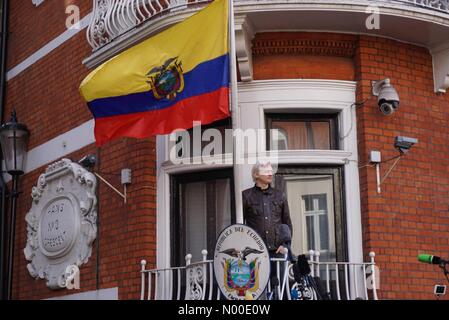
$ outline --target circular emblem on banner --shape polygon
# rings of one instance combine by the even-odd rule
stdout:
[[[150,84],[152,90],[155,98],[159,100],[163,98],[170,100],[174,100],[178,93],[182,92],[184,88],[184,79],[182,67],[182,62],[178,60],[178,57],[167,59],[162,66],[155,67],[149,71],[146,75],[148,78],[147,83]]]
[[[258,299],[265,289],[269,281],[270,269],[270,260],[268,250],[263,240],[255,230],[245,225],[239,224],[234,224],[224,229],[218,237],[215,248],[214,255],[214,271],[216,280],[221,291],[228,300]]]

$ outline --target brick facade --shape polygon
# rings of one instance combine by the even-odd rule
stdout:
[[[357,108],[357,124],[360,167],[367,163],[369,151],[380,150],[384,160],[398,155],[393,146],[394,136],[401,135],[415,137],[420,141],[403,157],[382,186],[382,194],[376,194],[375,168],[368,167],[360,168],[364,258],[368,261],[368,253],[374,250],[381,272],[380,298],[389,299],[414,298],[433,299],[433,284],[445,282],[436,267],[420,264],[416,260],[417,253],[430,252],[446,257],[449,250],[449,218],[448,214],[449,170],[449,108],[449,95],[438,95],[433,92],[432,58],[427,49],[377,37],[302,32],[257,34],[254,40],[254,80],[303,78],[349,80],[358,82],[357,101],[369,100],[362,106]],[[89,262],[81,268],[81,292],[119,286],[119,299],[138,299],[140,291],[139,263],[142,258],[148,261],[147,268],[155,267],[156,258],[156,144],[154,137],[146,140],[121,139],[99,148],[92,144],[65,157],[76,160],[89,153],[96,154],[100,161],[95,170],[119,187],[120,168],[133,169],[133,182],[128,191],[128,203],[124,204],[120,197],[101,182],[98,187],[99,211],[99,231]],[[89,71],[81,62],[91,54],[84,30],[26,70],[8,82],[5,119],[15,107],[20,121],[26,123],[31,132],[30,149],[35,147],[91,119],[91,115],[78,91],[79,84]],[[8,71],[44,45],[65,31],[65,1],[46,1],[36,9],[29,0],[11,1],[10,34]],[[31,279],[23,253],[26,242],[26,226],[24,218],[31,206],[30,190],[45,169],[45,165],[20,178],[21,195],[19,199],[17,219],[13,297],[17,299],[39,299],[75,293],[67,290],[53,291],[46,288],[45,281]],[[399,110],[391,116],[384,116],[378,111],[376,97],[371,97],[371,81],[389,77],[401,98]],[[81,7],[81,18],[90,11],[91,1],[71,1]],[[387,171],[392,161],[381,166],[382,176]]]
[[[24,259],[23,250],[26,245],[26,227],[25,216],[31,206],[30,189],[37,184],[37,178],[45,171],[45,167],[37,169],[21,178],[19,188],[23,193],[18,200],[15,249],[13,299],[40,299],[98,289],[119,287],[119,299],[138,299],[140,291],[140,260],[146,259],[148,268],[155,267],[156,259],[156,217],[155,156],[155,138],[140,141],[125,139],[110,143],[100,149],[91,145],[65,157],[76,161],[88,153],[97,155],[98,165],[93,169],[115,186],[120,186],[120,170],[125,167],[133,169],[133,182],[129,187],[127,193],[127,204],[124,204],[122,198],[111,190],[108,186],[98,181],[98,209],[99,231],[93,246],[92,254],[87,264],[81,267],[81,289],[77,292],[66,290],[54,291],[47,288],[44,281],[31,278],[26,267],[28,262]],[[99,267],[97,271],[97,257],[99,261]]]
[[[155,267],[156,251],[156,232],[155,137],[142,140],[122,139],[99,148],[92,144],[64,157],[75,161],[90,153],[97,155],[99,162],[95,169],[120,190],[120,169],[131,168],[133,172],[133,182],[128,189],[128,203],[124,204],[122,198],[98,180],[98,209],[99,229],[89,262],[81,267],[81,289],[75,292],[66,290],[54,291],[47,288],[44,280],[36,280],[30,277],[23,251],[26,245],[26,227],[25,216],[31,206],[31,189],[37,182],[37,178],[45,171],[46,165],[21,177],[19,187],[22,193],[18,201],[15,248],[13,294],[13,299],[40,299],[105,288],[119,287],[119,299],[138,299],[140,290],[140,261],[146,258],[148,267]],[[29,147],[31,149],[91,119],[91,114],[79,93],[78,87],[81,81],[90,71],[82,64],[83,60],[91,54],[91,49],[87,42],[85,29],[9,81],[7,85],[7,104],[5,110],[5,120],[9,119],[10,111],[15,107],[20,121],[26,124],[31,132]],[[92,1],[46,1],[36,9],[29,0],[11,1],[10,32],[8,63],[10,69],[65,31],[65,7],[69,4],[80,4],[81,18],[91,10]],[[97,271],[97,258],[100,266]]]
[[[446,281],[437,267],[418,263],[416,258],[419,253],[429,252],[446,257],[449,251],[449,219],[448,215],[449,201],[448,195],[449,189],[449,147],[447,143],[449,139],[449,95],[435,95],[433,87],[432,59],[427,49],[380,38],[361,36],[356,57],[358,88],[357,100],[362,101],[370,96],[371,88],[370,81],[389,77],[400,95],[401,102],[398,112],[388,117],[384,116],[378,111],[376,99],[372,99],[357,111],[357,117],[360,163],[365,164],[370,150],[381,150],[384,160],[397,155],[397,151],[393,147],[394,137],[400,135],[414,137],[420,140],[400,161],[382,186],[382,193],[377,195],[374,169],[366,167],[360,170],[361,181],[362,219],[365,254],[371,250],[377,253],[377,260],[382,271],[382,298],[433,299],[433,285]],[[382,164],[382,174],[391,166],[392,162]]]
[[[16,1],[10,1],[9,33],[9,43],[8,70],[20,63],[32,54],[67,30],[66,27],[66,19],[70,17],[65,12],[67,6],[72,5],[78,6],[80,10],[80,17],[82,18],[88,14],[92,8],[92,1],[76,0],[52,1],[47,0],[37,7],[33,5],[31,0],[18,0]],[[82,36],[77,42],[83,45],[87,45],[85,32],[81,32]]]
[[[382,193],[377,195],[375,167],[360,168],[360,178],[362,213],[363,243],[365,260],[369,260],[368,253],[374,250],[381,273],[381,289],[378,297],[386,299],[433,299],[433,285],[446,282],[438,267],[417,263],[417,254],[429,252],[445,257],[449,251],[449,219],[447,215],[449,206],[448,194],[449,190],[449,144],[449,112],[447,108],[449,95],[436,95],[433,90],[432,58],[427,49],[386,39],[369,36],[357,36],[352,39],[357,46],[352,58],[322,55],[312,57],[303,53],[292,54],[285,52],[254,58],[254,73],[256,79],[283,79],[308,77],[322,79],[357,80],[357,101],[369,100],[362,106],[357,108],[358,149],[360,166],[368,164],[370,150],[380,150],[384,161],[399,154],[393,145],[395,136],[408,136],[417,138],[419,142],[401,160],[382,185]],[[400,106],[397,112],[390,116],[383,116],[378,109],[376,97],[371,97],[371,81],[377,81],[388,77],[400,96]],[[342,35],[318,33],[295,33],[295,39],[315,38],[318,42],[324,38],[338,43]],[[381,163],[381,176],[385,175],[393,162]],[[266,33],[263,38],[278,39],[278,34]],[[261,36],[255,37],[256,46]]]

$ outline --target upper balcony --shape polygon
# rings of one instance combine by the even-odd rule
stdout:
[[[366,34],[390,38],[428,48],[433,56],[434,64],[435,92],[445,92],[449,85],[449,0],[234,0],[237,53],[242,52],[248,56],[239,60],[250,60],[251,41],[255,33],[267,31],[326,31],[357,34]],[[93,0],[92,20],[87,30],[87,39],[94,52],[83,62],[89,67],[93,67],[138,42],[186,18],[206,5],[210,0]],[[249,71],[241,70],[243,81],[252,79]],[[373,19],[373,14],[378,16],[377,24]]]

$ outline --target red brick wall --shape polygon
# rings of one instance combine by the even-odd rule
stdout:
[[[354,80],[354,66],[352,60],[347,58],[323,56],[312,56],[306,55],[302,56],[294,55],[280,55],[276,56],[268,56],[256,57],[253,62],[254,64],[254,80],[277,79],[280,73],[284,79],[322,79],[345,80]]]
[[[10,110],[16,109],[19,120],[27,124],[31,131],[30,144],[30,149],[50,139],[83,123],[92,117],[78,90],[80,82],[90,71],[82,64],[83,60],[91,54],[91,49],[86,39],[85,28],[70,39],[9,81],[7,85],[7,105],[5,109],[5,118],[9,119]],[[66,5],[71,4],[80,5],[81,17],[85,16],[92,5],[92,1],[44,1],[39,7],[35,7],[30,0],[11,1],[8,52],[8,70],[15,66],[66,30],[65,21],[68,16],[65,12]]]
[[[128,186],[127,203],[102,182],[98,180],[98,190],[97,194],[99,206],[98,211],[99,227],[97,237],[93,245],[92,254],[87,264],[80,267],[81,279],[81,290],[49,290],[46,286],[44,280],[36,280],[31,277],[26,267],[28,262],[24,258],[23,250],[26,245],[27,236],[25,216],[31,207],[31,188],[36,185],[39,175],[45,171],[45,167],[37,169],[21,178],[19,187],[22,192],[18,202],[15,248],[13,299],[40,299],[92,290],[119,287],[119,299],[140,299],[140,261],[146,258],[148,268],[155,267],[156,259],[156,200],[155,177],[155,138],[145,140],[123,139],[112,142],[100,148],[91,145],[65,157],[76,160],[89,153],[96,154],[99,159],[99,163],[94,170],[100,174],[120,190],[120,169],[125,168],[132,168],[132,184]],[[98,273],[96,266],[97,257],[99,257],[99,268]],[[96,285],[97,274],[99,278],[99,285],[97,289]]]
[[[147,268],[155,267],[156,251],[156,218],[155,137],[145,140],[121,139],[98,148],[93,144],[65,157],[76,160],[89,153],[97,154],[101,162],[95,169],[120,190],[120,169],[125,168],[132,168],[133,182],[128,188],[128,201],[125,205],[121,198],[104,184],[98,180],[99,228],[97,239],[94,243],[92,254],[87,264],[81,267],[81,290],[73,291],[64,290],[54,291],[47,289],[44,280],[35,280],[28,274],[23,249],[26,244],[26,224],[24,219],[31,206],[31,189],[37,182],[39,175],[45,171],[46,165],[27,174],[20,179],[20,189],[22,193],[18,201],[17,222],[15,246],[13,297],[17,299],[39,299],[104,288],[119,287],[119,299],[138,299],[140,295],[140,261],[145,258],[148,262]],[[15,107],[20,122],[25,122],[31,132],[29,150],[91,119],[92,115],[77,90],[81,81],[90,71],[81,62],[92,53],[83,30],[17,76],[10,80],[7,85],[7,104],[5,110],[5,120],[9,119],[9,112]],[[65,31],[65,6],[72,3],[80,5],[82,18],[89,11],[93,1],[61,1],[47,0],[35,9],[30,0],[11,1],[10,36],[8,63],[10,69]],[[99,257],[99,268],[98,273],[96,267],[97,257]],[[97,274],[99,278],[99,286],[96,285]]]
[[[432,66],[432,59],[427,49],[380,38],[361,36],[356,57],[358,88],[357,100],[362,101],[371,95],[371,80],[379,80],[388,77],[399,93],[401,102],[398,111],[390,116],[384,116],[378,111],[376,97],[357,110],[359,151],[360,162],[365,165],[370,150],[380,150],[384,160],[395,156],[399,153],[393,147],[394,137],[399,135],[417,138],[419,142],[403,157],[382,186],[382,192],[379,196],[376,192],[375,172],[374,168],[366,167],[360,170],[363,226],[365,255],[372,250],[376,252],[381,272],[381,297],[389,299],[402,298],[435,299],[432,293],[434,284],[446,282],[438,267],[417,263],[417,254],[428,252],[445,257],[449,256],[449,197],[449,161],[449,129],[449,95],[438,95],[434,93]],[[382,175],[386,172],[393,162],[382,164]]]
[[[256,34],[253,40],[253,77],[255,80],[278,79],[315,79],[354,80],[355,74],[351,45],[355,45],[356,37],[351,35],[345,35],[330,33],[285,32],[267,32]],[[334,55],[337,51],[339,55]]]
[[[362,101],[370,96],[371,81],[389,77],[400,94],[401,106],[393,116],[386,117],[379,113],[375,97],[357,110],[357,117],[360,163],[365,164],[370,150],[380,150],[384,160],[397,154],[392,145],[395,135],[404,135],[418,138],[419,142],[399,163],[384,184],[380,195],[376,194],[374,168],[367,167],[360,169],[364,247],[365,261],[369,251],[375,251],[381,271],[380,298],[433,298],[433,284],[444,281],[436,267],[420,264],[415,260],[418,253],[427,251],[447,257],[449,250],[448,232],[449,228],[448,206],[449,176],[448,166],[449,148],[446,144],[449,139],[448,95],[433,94],[432,67],[431,57],[426,49],[389,40],[366,36],[352,37],[358,46],[353,57],[334,57],[330,55],[316,57],[293,55],[254,57],[254,73],[256,79],[302,77],[351,80],[358,80],[357,100]],[[96,290],[96,258],[100,259],[99,288],[119,287],[119,298],[136,300],[139,296],[139,261],[144,258],[149,261],[149,267],[154,266],[156,256],[155,161],[155,139],[145,140],[122,139],[98,149],[92,145],[67,156],[75,160],[90,152],[99,154],[100,164],[95,170],[102,172],[115,186],[120,184],[118,174],[123,167],[133,168],[133,182],[129,189],[128,204],[124,204],[119,196],[100,182],[98,191],[100,224],[99,235],[100,251],[96,250],[96,242],[89,262],[81,268],[81,291]],[[85,33],[81,32],[8,83],[7,111],[16,108],[20,120],[26,123],[31,131],[30,149],[90,119],[91,115],[78,92],[79,83],[88,72],[81,62],[91,51],[85,39]],[[57,1],[46,1],[38,8],[31,7],[31,1],[11,1],[11,34],[9,68],[17,64],[65,30],[65,8]],[[18,208],[14,284],[14,298],[33,299],[75,293],[66,290],[52,291],[47,289],[43,280],[37,281],[29,276],[22,250],[26,241],[26,228],[24,217],[31,206],[30,192],[40,173],[44,171],[42,167],[22,177],[20,183],[21,195]],[[348,39],[329,34],[308,34],[309,37]],[[76,1],[82,5],[82,17],[87,11],[91,1]],[[382,174],[386,172],[391,162],[382,165]]]
[[[370,150],[380,150],[384,161],[399,154],[393,146],[395,137],[400,135],[417,138],[419,142],[399,162],[382,186],[382,194],[376,194],[375,167],[360,168],[364,260],[369,261],[368,253],[374,250],[381,272],[381,287],[379,297],[385,299],[434,299],[433,285],[446,282],[437,266],[424,265],[417,262],[417,254],[428,252],[445,257],[449,256],[449,169],[449,108],[449,95],[434,94],[433,83],[432,59],[427,49],[377,37],[361,36],[355,38],[356,50],[351,60],[355,74],[351,72],[347,58],[323,56],[316,56],[311,60],[310,56],[300,54],[292,55],[285,54],[269,55],[254,59],[254,75],[256,79],[268,79],[313,78],[357,81],[357,101],[362,101],[371,97],[371,81],[389,78],[400,95],[401,104],[398,111],[390,116],[383,116],[377,108],[377,97],[373,97],[357,110],[358,149],[361,167],[367,163]],[[314,37],[318,40],[339,38],[335,34],[311,33],[307,37]],[[381,172],[383,177],[393,161],[381,165]],[[296,36],[304,39],[304,32]],[[331,65],[332,69],[326,72]]]
[[[92,9],[92,1],[80,0],[63,0],[59,1],[47,0],[37,7],[33,5],[31,0],[15,0],[10,2],[10,12],[9,23],[10,27],[8,48],[10,53],[8,59],[8,69],[10,69],[18,64],[49,42],[57,37],[66,30],[66,20],[70,15],[65,13],[67,6],[72,5],[77,5],[80,10],[80,17],[81,19],[89,13]],[[82,43],[86,42],[86,34],[85,29],[81,31],[84,39],[78,41]]]
[[[7,104],[5,110],[5,120],[9,120],[9,115],[12,108],[16,109],[19,121],[26,123],[31,132],[29,147],[31,149],[73,128],[78,126],[92,118],[90,111],[79,93],[79,85],[84,77],[88,74],[89,70],[82,64],[82,60],[89,55],[89,49],[83,34],[80,33],[9,81],[7,85]]]

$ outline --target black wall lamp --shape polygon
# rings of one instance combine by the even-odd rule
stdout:
[[[12,189],[10,193],[10,221],[8,248],[8,261],[7,274],[6,299],[10,300],[12,296],[12,289],[14,249],[15,227],[16,219],[17,199],[19,195],[18,188],[18,181],[20,176],[24,174],[25,168],[25,163],[27,152],[27,146],[30,133],[26,125],[18,122],[15,111],[13,111],[11,115],[11,121],[5,124],[0,127],[0,142],[3,155],[5,162],[5,171],[12,176]],[[4,278],[4,265],[2,262],[1,270],[2,268],[1,279],[3,282]],[[3,251],[4,246],[2,242],[2,251]],[[2,258],[4,257],[4,253],[2,252]]]

